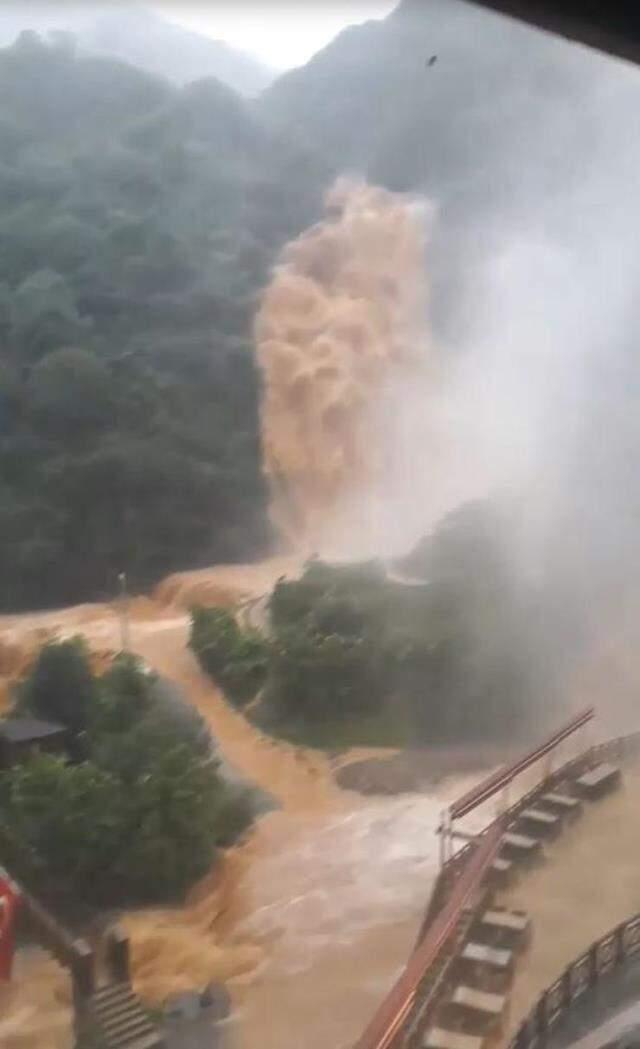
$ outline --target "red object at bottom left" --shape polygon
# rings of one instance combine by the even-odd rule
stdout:
[[[0,868],[0,981],[10,981],[15,947],[15,930],[17,914],[21,899],[20,893],[17,887],[2,868]]]

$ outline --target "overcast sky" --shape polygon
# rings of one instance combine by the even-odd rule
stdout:
[[[385,16],[396,6],[397,0],[303,0],[285,2],[278,0],[213,0],[209,2],[179,4],[176,0],[159,0],[151,6],[165,17],[181,25],[191,28],[251,53],[272,68],[285,69],[304,63],[347,25]]]

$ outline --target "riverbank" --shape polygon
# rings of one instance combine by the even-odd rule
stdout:
[[[201,670],[187,647],[189,591],[186,580],[173,581],[168,605],[146,599],[135,606],[130,625],[130,646],[157,672],[174,683],[203,716],[229,762],[243,776],[277,799],[280,808],[261,817],[247,841],[227,854],[221,870],[214,871],[194,887],[183,907],[132,912],[122,918],[131,938],[134,985],[145,1001],[158,1006],[168,995],[215,981],[223,982],[232,994],[233,1014],[229,1029],[234,1049],[290,1049],[350,1045],[405,960],[438,867],[435,831],[441,808],[471,781],[457,776],[455,755],[448,766],[441,756],[438,785],[405,793],[382,797],[364,796],[339,781],[350,763],[395,759],[385,748],[328,754],[267,737],[231,706]],[[107,605],[0,618],[0,640],[25,647],[46,636],[84,635],[94,653],[118,649],[120,630],[115,608]],[[24,1014],[28,994],[38,1000],[38,988],[66,987],[66,975],[48,957],[22,964],[14,1002],[2,1021],[13,1024],[12,1049],[69,1049],[62,1030],[47,1044],[49,1006]],[[233,566],[234,583],[245,593],[260,593],[282,573],[282,562],[255,571]],[[230,585],[226,569],[197,574],[197,587]],[[69,1002],[61,991],[57,1021],[70,1020]]]

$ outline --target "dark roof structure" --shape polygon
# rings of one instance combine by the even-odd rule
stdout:
[[[640,6],[636,0],[609,0],[608,4],[599,0],[473,0],[478,4],[564,37],[636,63],[640,62]]]
[[[12,744],[36,742],[61,734],[65,732],[64,726],[56,723],[30,718],[7,718],[0,721],[0,739]]]

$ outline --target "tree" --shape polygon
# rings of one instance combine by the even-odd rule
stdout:
[[[19,690],[19,707],[38,717],[59,722],[68,728],[74,737],[86,730],[97,696],[97,685],[91,670],[87,648],[82,638],[76,637],[69,640],[58,642],[50,642],[43,646],[34,664]]]
[[[91,738],[98,739],[106,735],[124,733],[130,730],[148,713],[154,702],[155,675],[144,667],[138,657],[131,653],[123,652],[117,655],[105,673],[101,677],[90,719]]]
[[[191,628],[189,644],[204,667],[225,691],[230,701],[239,705],[244,705],[255,697],[264,682],[269,658],[269,645],[258,632],[251,630],[241,630],[232,614],[225,609],[195,607],[191,613]]]
[[[28,403],[37,426],[49,435],[67,440],[84,439],[100,432],[108,421],[113,408],[111,376],[105,364],[90,353],[80,348],[63,348],[48,354],[37,363],[31,372],[26,389]]]
[[[251,110],[231,92],[214,83],[181,89],[132,67],[27,36],[17,46],[0,51],[0,474],[8,512],[0,512],[3,607],[9,610],[103,598],[123,568],[136,588],[150,586],[172,569],[261,555],[268,543],[267,488],[261,472],[258,416],[259,382],[252,351],[251,322],[256,298],[284,238],[313,217],[307,187],[319,187],[315,162],[284,177],[278,157],[292,148],[257,123]],[[265,216],[273,201],[250,193],[258,169],[290,207],[282,221]]]
[[[279,629],[272,645],[266,702],[277,718],[291,722],[328,721],[352,718],[376,710],[382,696],[384,678],[370,639],[366,636],[342,636],[336,633],[323,634],[304,623]]]
[[[32,757],[27,763],[16,765],[3,779],[4,818],[23,842],[44,860],[51,875],[69,880],[81,897],[98,897],[104,892],[109,870],[113,869],[122,846],[126,797],[117,780],[107,771],[89,762],[72,766],[59,757],[43,754]]]
[[[62,275],[51,270],[42,269],[32,274],[19,285],[12,299],[11,334],[14,343],[20,347],[21,355],[29,361],[36,360],[48,352],[73,343],[77,337],[83,333],[84,327],[79,316],[72,291]]]
[[[91,904],[108,905],[176,899],[211,866],[217,847],[229,844],[246,829],[254,815],[254,800],[247,788],[229,784],[222,778],[209,735],[199,716],[182,711],[176,693],[158,692],[158,681],[132,654],[121,654],[99,681],[92,679],[80,641],[45,645],[21,692],[21,704],[28,709],[70,719],[65,697],[84,689],[81,720],[74,706],[73,731],[87,725],[73,760],[38,754],[0,776],[1,822],[28,880],[66,882],[70,896]]]
[[[218,809],[225,790],[214,763],[196,760],[184,744],[169,746],[161,744],[159,739],[139,731],[133,745],[128,746],[132,757],[138,751],[142,770],[128,791],[128,810],[129,830],[117,863],[117,869],[133,894],[138,897],[164,899],[181,895],[194,880],[204,874],[214,860]]]

